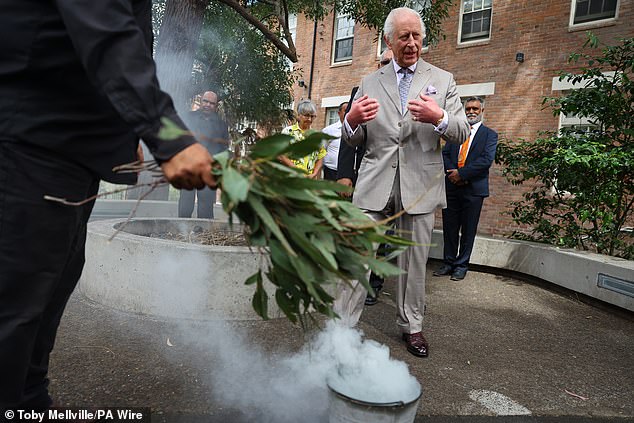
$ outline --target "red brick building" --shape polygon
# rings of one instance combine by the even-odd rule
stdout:
[[[484,121],[502,136],[512,140],[535,138],[539,131],[557,129],[568,122],[553,116],[549,109],[543,109],[542,99],[572,87],[557,80],[559,70],[575,70],[566,62],[570,53],[581,50],[588,30],[594,32],[603,43],[614,44],[618,38],[634,37],[634,0],[562,0],[558,1],[458,0],[453,5],[443,27],[446,39],[423,51],[423,59],[454,74],[462,98],[477,94],[486,98]],[[295,101],[310,97],[320,109],[314,128],[322,128],[335,119],[333,110],[343,101],[347,100],[353,86],[358,85],[362,77],[377,68],[380,51],[377,42],[377,33],[355,24],[347,18],[332,13],[316,25],[302,16],[297,16],[296,45],[300,60],[295,66],[302,71],[301,83],[294,87]],[[507,183],[495,164],[491,172],[491,197],[485,201],[478,232],[487,235],[501,235],[509,233],[516,227],[509,217],[500,213],[508,208],[511,201],[519,198],[520,187],[514,187]]]

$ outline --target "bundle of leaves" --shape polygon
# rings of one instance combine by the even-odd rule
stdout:
[[[279,307],[290,321],[303,323],[313,310],[333,318],[333,294],[336,284],[358,281],[372,293],[368,280],[368,269],[382,277],[397,276],[402,270],[389,262],[413,242],[400,237],[386,234],[386,222],[374,222],[359,209],[338,194],[352,189],[331,181],[309,179],[304,171],[281,164],[277,158],[283,155],[293,160],[307,156],[319,149],[323,141],[332,137],[315,131],[297,143],[293,136],[278,134],[265,138],[257,142],[246,157],[232,157],[228,151],[215,155],[216,165],[213,171],[222,191],[222,205],[232,224],[234,214],[245,226],[245,235],[249,245],[260,250],[265,261],[264,273],[261,269],[246,280],[246,284],[255,285],[255,292],[252,301],[253,308],[264,319],[268,319],[268,295],[264,284],[265,276],[275,287],[275,298]],[[173,139],[183,135],[184,131],[168,120],[164,120],[159,136],[164,139]],[[379,244],[389,245],[384,256],[376,257],[374,247]]]
[[[400,269],[389,262],[412,242],[396,236],[386,235],[386,226],[372,221],[362,211],[337,193],[349,189],[331,181],[309,179],[300,170],[283,165],[277,159],[281,154],[293,159],[304,157],[317,150],[327,135],[315,133],[296,143],[291,136],[279,134],[260,140],[253,148],[249,156],[232,158],[227,151],[215,156],[218,165],[214,171],[222,191],[223,207],[230,217],[235,214],[246,227],[248,245],[264,250],[266,259],[265,271],[260,270],[247,279],[246,283],[256,285],[252,303],[254,310],[263,318],[268,318],[268,296],[264,284],[264,275],[275,287],[275,298],[279,307],[292,322],[302,321],[311,310],[330,316],[334,315],[332,307],[334,287],[336,283],[349,283],[357,279],[371,292],[367,277],[368,269],[384,277],[399,275]],[[381,243],[392,246],[387,256],[376,258],[374,246]]]

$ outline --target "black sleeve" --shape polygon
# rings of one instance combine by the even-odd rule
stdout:
[[[354,169],[355,161],[355,147],[350,146],[348,143],[342,141],[339,147],[337,167],[337,179],[348,178],[354,181],[355,177]]]
[[[337,171],[337,179],[348,178],[355,182],[355,152],[356,148],[351,146],[348,143],[341,141],[338,154]],[[359,87],[354,87],[352,90],[345,113],[347,114],[351,108],[352,102]]]
[[[168,118],[185,129],[185,126],[176,113],[170,96],[160,90],[156,74],[156,68],[151,52],[151,0],[54,0],[64,22],[77,54],[93,85],[100,88],[120,115],[147,144],[152,154],[159,162],[167,160],[180,151],[196,141],[191,137],[182,137],[178,140],[166,141],[158,138],[162,117]]]

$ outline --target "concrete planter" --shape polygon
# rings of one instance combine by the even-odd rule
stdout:
[[[148,219],[131,220],[112,241],[107,241],[126,219],[101,220],[89,224],[86,249],[86,263],[79,287],[80,291],[93,301],[122,311],[169,318],[239,320],[259,319],[250,304],[255,287],[244,285],[244,281],[265,263],[266,257],[247,247],[225,246],[206,246],[148,237],[144,235],[158,232],[189,233],[197,226],[207,229],[229,230],[228,223],[199,219]],[[265,286],[269,295],[269,317],[279,317],[280,313],[273,297],[275,287],[267,281]]]
[[[618,258],[531,242],[478,236],[475,242],[471,260],[473,264],[508,270],[536,277],[571,290],[634,312],[634,262]],[[441,231],[435,230],[432,237],[432,245],[429,257],[443,260],[443,236]]]

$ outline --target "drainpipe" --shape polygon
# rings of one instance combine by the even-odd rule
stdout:
[[[311,99],[312,89],[313,84],[314,64],[315,60],[316,42],[317,30],[317,26],[318,24],[316,19],[314,23],[313,40],[311,58],[310,71],[308,91],[308,99]]]

